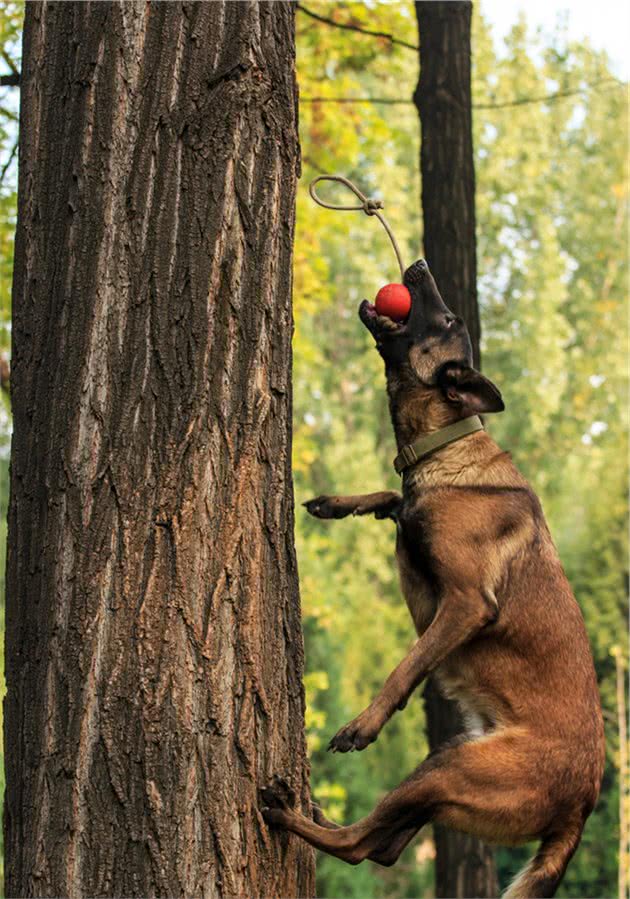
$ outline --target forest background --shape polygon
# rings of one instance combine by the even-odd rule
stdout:
[[[487,422],[495,439],[510,452],[539,495],[584,616],[594,652],[606,722],[607,764],[602,795],[558,895],[577,897],[610,897],[617,894],[620,786],[617,676],[628,660],[628,554],[627,550],[628,416],[627,212],[628,208],[627,86],[613,75],[608,58],[584,41],[569,40],[566,19],[551,33],[534,32],[522,15],[500,44],[475,3],[473,34],[473,89],[478,257],[483,369],[502,389],[507,411]],[[397,486],[391,463],[394,452],[381,363],[355,314],[359,301],[398,276],[392,250],[377,223],[357,213],[334,213],[315,207],[308,195],[308,182],[319,173],[338,172],[352,179],[369,195],[385,198],[385,210],[408,264],[422,255],[418,117],[411,100],[418,76],[418,52],[386,38],[334,27],[307,14],[392,35],[411,45],[418,43],[412,3],[314,3],[297,10],[297,37],[302,156],[294,271],[294,468],[296,504],[323,492],[352,493]],[[307,723],[314,795],[339,823],[356,820],[418,764],[427,751],[421,690],[367,752],[347,756],[326,754],[327,739],[367,703],[415,638],[400,594],[394,560],[394,533],[389,523],[355,519],[328,525],[298,509],[296,518],[307,666]],[[432,896],[433,845],[428,832],[389,870],[367,863],[355,869],[327,856],[318,859],[318,895],[333,897]],[[0,351],[8,359],[10,340],[10,299],[16,203],[17,88],[0,88]],[[11,416],[8,398],[3,396],[0,412],[0,571],[3,591]],[[0,52],[9,73],[19,71],[22,4],[0,5]],[[531,849],[498,852],[500,881],[504,885]]]

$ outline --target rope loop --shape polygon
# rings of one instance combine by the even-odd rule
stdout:
[[[404,275],[404,267],[398,245],[386,219],[379,211],[383,208],[383,201],[366,197],[351,181],[340,175],[320,175],[309,184],[309,192],[312,199],[321,207],[337,211],[362,211],[369,216],[376,216],[384,227],[390,239],[395,252],[400,270],[402,282]],[[331,181],[340,183],[349,188],[360,201],[360,205],[337,205],[324,202],[316,193],[315,185],[322,181]]]

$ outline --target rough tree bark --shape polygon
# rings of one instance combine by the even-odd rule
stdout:
[[[420,42],[420,77],[414,97],[421,123],[421,174],[425,256],[448,306],[466,320],[472,341],[475,359],[478,365],[480,332],[476,280],[475,185],[472,137],[471,84],[471,24],[472,2],[438,1],[415,3]],[[436,826],[436,897],[493,897],[497,895],[496,871],[491,850],[477,839]],[[429,743],[434,748],[461,730],[462,723],[455,704],[442,698],[430,683],[425,692]]]
[[[472,3],[455,0],[427,0],[415,3],[419,34],[421,74],[414,97],[421,124],[421,175],[425,255],[447,304],[465,318],[471,338],[477,364],[479,360],[480,331],[476,281],[475,184],[472,136],[471,81],[471,25]]]
[[[314,889],[312,852],[302,840],[271,834],[258,812],[258,790],[275,772],[285,775],[305,810],[309,802],[303,731],[302,651],[290,464],[291,368],[291,255],[298,165],[293,4],[219,1],[208,3],[28,3],[24,31],[18,223],[15,258],[12,387],[15,427],[12,457],[7,594],[6,805],[6,894],[10,896],[309,896]]]

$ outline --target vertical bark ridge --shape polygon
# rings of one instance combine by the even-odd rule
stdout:
[[[310,895],[313,891],[312,851],[296,839],[269,833],[258,813],[258,788],[275,772],[283,773],[306,810],[309,802],[303,731],[302,651],[290,474],[291,258],[298,165],[292,4],[243,3],[31,3],[26,6],[18,224],[14,288],[13,398],[15,411],[7,591],[7,794],[5,822],[8,895],[167,895],[171,896]]]

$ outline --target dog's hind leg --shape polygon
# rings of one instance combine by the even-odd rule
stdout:
[[[384,865],[391,865],[420,826],[427,820],[427,816],[414,807],[405,807],[402,797],[397,796],[401,787],[386,796],[370,815],[355,824],[343,827],[328,826],[333,822],[328,822],[323,826],[307,818],[290,806],[282,792],[272,786],[262,791],[262,798],[265,805],[261,813],[268,823],[290,830],[303,838],[316,848],[342,859],[350,864],[357,864],[369,857]]]
[[[368,855],[368,859],[384,867],[390,867],[396,862],[403,851],[417,833],[420,828],[416,825],[405,830],[400,831],[384,848],[374,850]]]
[[[333,830],[338,829],[341,825],[337,824],[326,817],[320,806],[315,803],[311,803],[313,821],[320,826]]]
[[[418,828],[415,826],[400,833],[389,842],[384,849],[378,849],[374,850],[368,855],[368,859],[380,865],[387,867],[392,866],[417,832]],[[312,813],[313,821],[320,826],[329,829],[336,830],[343,826],[333,822],[325,816],[321,808],[316,804],[312,802]]]
[[[398,859],[399,855],[412,840],[418,831],[418,827],[411,827],[407,830],[404,830],[396,836],[388,843],[384,849],[374,849],[368,856],[370,861],[387,868],[391,867]],[[329,830],[338,830],[342,825],[329,820],[318,805],[311,803],[313,817],[313,821],[321,827],[325,827]]]
[[[489,841],[512,845],[543,837],[540,853],[508,895],[512,898],[552,895],[575,848],[581,828],[573,828],[569,839],[557,820],[551,781],[540,777],[536,753],[532,752],[532,736],[525,728],[507,728],[480,738],[446,746],[429,757],[403,782],[381,800],[372,813],[354,824],[337,828],[323,827],[298,812],[273,788],[262,791],[264,817],[269,823],[292,831],[317,848],[355,865],[368,858],[382,865],[392,865],[418,830],[430,819]],[[538,745],[538,752],[547,752],[548,747]],[[549,836],[552,824],[557,837]]]

